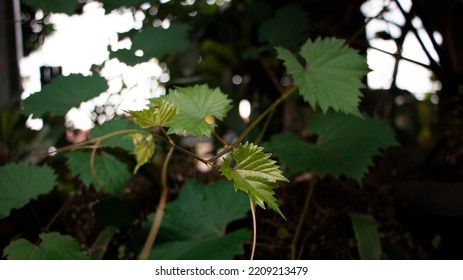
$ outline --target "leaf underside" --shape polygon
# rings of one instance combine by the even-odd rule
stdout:
[[[283,213],[279,210],[278,202],[274,195],[275,195],[274,189],[278,187],[277,181],[289,181],[283,175],[276,162],[270,159],[271,154],[263,152],[263,148],[251,143],[245,143],[244,145],[240,144],[231,155],[236,164],[232,168],[230,159],[225,159],[221,169],[222,174],[229,180],[232,181],[236,190],[240,190],[248,194],[254,205],[258,205],[264,209],[266,209],[265,203],[278,213],[284,218]]]

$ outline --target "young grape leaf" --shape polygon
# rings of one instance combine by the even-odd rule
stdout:
[[[187,180],[177,199],[167,204],[158,237],[149,258],[152,259],[232,259],[235,255],[244,253],[242,245],[243,240],[248,240],[251,236],[249,230],[241,229],[231,232],[226,232],[227,224],[233,221],[245,218],[249,208],[249,201],[245,195],[240,192],[234,192],[229,181],[219,181],[209,185],[205,185],[200,182]]]
[[[64,13],[68,15],[72,15],[75,10],[78,3],[78,0],[23,0],[24,3],[33,8],[36,10],[42,10],[47,12],[60,13]]]
[[[155,151],[155,147],[154,140],[152,135],[136,134],[132,134],[131,137],[135,146],[134,152],[133,153],[135,156],[137,163],[137,164],[133,172],[135,174],[141,166],[148,162],[152,157],[153,156]]]
[[[119,131],[126,130],[140,130],[140,128],[135,124],[124,119],[116,119],[103,123],[103,125],[94,127],[90,135],[90,138],[95,138]],[[104,140],[100,142],[100,146],[115,147],[119,147],[131,152],[134,148],[132,141],[127,134],[120,134],[122,135],[117,135]]]
[[[178,24],[174,24],[167,29],[152,27],[146,26],[148,27],[142,29],[142,31],[134,35],[132,39],[132,45],[130,50],[119,50],[110,54],[110,58],[116,58],[120,61],[125,63],[128,65],[134,65],[138,63],[147,61],[152,58],[162,59],[165,55],[176,53],[188,47],[187,35],[189,28],[187,25]],[[140,50],[144,53],[141,55],[135,55],[135,51],[137,51]]]
[[[30,200],[35,199],[40,195],[49,193],[54,187],[56,183],[56,176],[51,168],[47,166],[39,166],[23,163],[13,163],[0,167],[0,219],[7,217],[12,209],[19,208],[27,204]]]
[[[171,120],[177,115],[178,111],[173,105],[166,100],[162,99],[156,99],[149,109],[144,110],[140,111],[131,111],[129,112],[134,119],[134,122],[138,125],[144,128],[157,127],[163,126],[163,125]]]
[[[83,260],[88,259],[87,254],[81,250],[80,245],[70,236],[60,234],[56,232],[52,232],[50,233],[43,233],[39,235],[41,243],[37,246],[24,239],[19,239],[12,242],[4,249],[4,256],[9,260]]]
[[[298,4],[288,4],[279,9],[276,14],[275,17],[263,23],[259,29],[259,40],[268,42],[273,46],[282,46],[291,49],[295,49],[303,42],[303,38],[307,38],[308,28],[308,22],[303,10]]]
[[[374,156],[379,155],[379,149],[396,145],[392,130],[384,121],[367,117],[359,118],[355,116],[329,111],[326,115],[322,114],[316,115],[308,125],[309,131],[318,135],[317,143],[313,144],[304,141],[295,135],[287,133],[278,134],[273,136],[264,146],[273,152],[275,156],[279,158],[281,162],[287,165],[291,174],[312,170],[316,172],[319,176],[323,177],[329,174],[334,176],[345,175],[351,177],[360,182],[366,172],[371,164]]]
[[[78,176],[86,186],[93,185],[98,190],[103,190],[106,192],[116,194],[120,194],[123,190],[125,181],[131,177],[131,174],[128,170],[127,166],[110,154],[103,152],[95,157],[94,165],[97,178],[92,174],[90,163],[90,153],[78,151],[74,151],[65,155],[68,160],[68,166],[74,176]]]
[[[231,100],[229,100],[225,94],[221,92],[218,88],[214,89],[210,89],[207,85],[197,85],[192,87],[178,88],[168,93],[164,98],[172,104],[178,109],[178,114],[173,117],[170,121],[165,124],[169,127],[169,133],[175,133],[184,135],[187,134],[198,136],[209,136],[215,125],[208,122],[208,118],[212,116],[220,120],[224,118],[230,109]]]
[[[361,94],[358,88],[362,87],[361,79],[368,71],[366,59],[357,53],[357,51],[346,46],[343,40],[331,38],[325,39],[318,39],[313,42],[309,40],[301,47],[300,54],[307,64],[302,65],[296,57],[289,51],[283,48],[276,48],[278,54],[278,58],[283,60],[289,74],[293,76],[295,83],[299,88],[299,92],[308,103],[314,108],[319,105],[323,112],[327,112],[331,108],[335,110],[349,114],[360,115],[357,108]]]
[[[375,220],[371,215],[367,215],[350,213],[349,215],[351,219],[351,221],[355,236],[357,240],[357,245],[359,253],[361,259],[366,260],[379,260],[381,256],[382,252],[381,242],[380,237],[378,231],[378,224]]]
[[[84,76],[80,74],[72,74],[68,76],[61,76],[56,78],[50,83],[44,86],[42,90],[28,97],[23,103],[23,111],[25,115],[34,114],[37,118],[48,112],[52,112],[56,115],[63,116],[73,107],[79,107],[80,103],[88,100],[98,95],[107,89],[108,85],[105,79],[99,76]]]
[[[244,145],[240,144],[231,155],[235,162],[235,164],[232,168],[230,164],[230,159],[225,158],[221,170],[222,174],[229,180],[233,182],[235,190],[240,190],[248,194],[255,205],[258,205],[264,209],[266,208],[264,203],[266,203],[284,218],[285,218],[279,208],[277,200],[274,196],[274,189],[278,187],[276,181],[283,181],[288,182],[288,179],[284,177],[276,162],[270,159],[271,153],[263,153],[263,148],[253,144],[245,143]]]

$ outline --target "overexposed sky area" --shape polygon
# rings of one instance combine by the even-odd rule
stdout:
[[[169,74],[158,64],[156,60],[130,67],[114,59],[108,61],[108,45],[114,49],[130,47],[130,41],[118,42],[117,32],[125,32],[133,28],[140,28],[144,17],[143,13],[138,13],[115,11],[107,15],[99,2],[91,2],[84,7],[82,15],[69,16],[62,14],[53,14],[50,19],[56,30],[51,36],[47,37],[40,49],[21,60],[20,65],[24,83],[23,98],[41,90],[39,66],[61,66],[65,76],[75,72],[89,75],[92,64],[105,64],[101,73],[108,81],[109,89],[91,102],[85,102],[78,108],[72,109],[66,117],[73,122],[73,128],[88,129],[92,127],[94,122],[101,123],[117,114],[122,114],[123,110],[130,110],[142,109],[147,103],[147,99],[164,94],[164,88],[158,84],[169,80]],[[375,38],[376,31],[388,31],[394,38],[401,34],[398,25],[403,25],[405,20],[393,1],[381,0],[369,0],[362,7],[362,12],[369,17],[374,17],[388,4],[390,9],[382,15],[385,20],[375,19],[370,21],[366,29],[368,38],[372,46],[392,53],[396,53],[396,46],[392,41]],[[434,92],[441,86],[436,82],[431,82],[431,72],[416,64],[402,60],[399,65],[397,87],[411,91],[419,99],[423,99],[426,93]],[[367,53],[368,64],[372,71],[368,75],[368,84],[372,89],[386,89],[391,87],[394,56],[370,48]],[[430,63],[418,42],[414,34],[410,33],[406,37],[402,56],[426,64]],[[425,31],[421,28],[419,34],[433,56],[438,58]],[[399,0],[405,10],[410,10],[411,0]],[[415,27],[420,28],[422,23],[416,18],[413,23]],[[96,107],[105,111],[98,115],[93,112]],[[40,127],[40,121],[31,122],[30,126]],[[437,42],[442,41],[440,34],[433,34]]]

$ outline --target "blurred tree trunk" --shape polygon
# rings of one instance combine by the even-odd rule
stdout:
[[[22,90],[20,76],[18,61],[20,57],[22,46],[18,46],[17,39],[20,38],[16,33],[21,29],[17,27],[17,18],[14,14],[19,15],[19,0],[2,0],[0,3],[0,110],[19,105],[21,90]]]

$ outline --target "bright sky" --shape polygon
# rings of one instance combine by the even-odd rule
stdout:
[[[130,47],[130,42],[117,42],[117,33],[129,31],[132,27],[140,28],[144,15],[140,13],[134,15],[130,12],[113,12],[107,15],[99,2],[94,2],[85,6],[82,15],[69,16],[62,14],[53,14],[50,21],[55,25],[56,31],[46,40],[41,48],[20,62],[22,75],[24,80],[23,99],[35,92],[40,91],[40,80],[39,67],[43,65],[50,66],[62,66],[63,74],[77,73],[90,74],[91,65],[106,62],[102,74],[108,81],[109,89],[91,102],[84,103],[78,108],[72,109],[66,117],[74,123],[73,128],[88,129],[93,126],[93,120],[101,123],[117,114],[122,114],[123,110],[130,110],[142,109],[147,103],[147,99],[164,94],[164,88],[158,84],[169,80],[169,76],[155,60],[132,67],[127,66],[114,59],[107,61],[109,53],[107,49],[109,44],[113,49]],[[396,82],[400,88],[408,90],[421,99],[429,92],[434,92],[439,88],[439,84],[430,80],[431,72],[422,67],[408,61],[401,61],[399,65],[399,74]],[[368,74],[368,83],[371,88],[378,89],[387,89],[391,85],[394,60],[392,56],[370,48],[367,53],[368,65],[373,71]],[[379,39],[374,39],[374,35],[377,31],[388,30],[394,37],[400,33],[400,28],[382,20],[372,20],[367,26],[367,36],[373,46],[395,54],[396,48],[395,43]],[[370,0],[362,6],[362,12],[367,16],[376,16],[386,3],[390,3],[390,11],[383,14],[386,19],[402,26],[405,20],[393,1],[381,0]],[[414,35],[409,33],[406,38],[403,52],[403,56],[413,60],[427,64],[428,60]],[[420,34],[433,56],[437,56],[424,30],[420,29]],[[97,115],[91,113],[96,107],[105,105],[104,114]],[[411,0],[400,0],[401,4],[406,10],[410,9]],[[29,125],[40,128],[41,120],[35,122],[29,120]],[[415,19],[414,25],[419,28],[422,23]],[[438,42],[443,39],[436,33],[435,37]],[[124,83],[128,88],[123,88]]]
[[[402,25],[405,23],[405,19],[394,1],[376,0],[368,0],[362,7],[362,12],[369,17],[374,17],[382,10],[385,4],[389,3],[389,11],[383,14],[384,18],[392,23],[388,23],[383,20],[375,19],[368,24],[366,30],[367,36],[372,46],[392,53],[396,53],[396,46],[394,42],[375,38],[376,31],[387,31],[394,37],[399,37],[401,30],[395,24]],[[400,61],[398,70],[397,85],[400,88],[405,89],[411,92],[419,99],[423,99],[426,93],[435,92],[440,88],[440,83],[431,81],[432,72],[414,63],[403,60]],[[392,74],[395,61],[391,55],[370,48],[367,53],[368,65],[373,71],[368,74],[368,84],[371,88],[378,89],[386,89],[390,88],[392,80]],[[403,49],[402,56],[409,59],[429,65],[429,60],[420,45],[415,35],[410,32],[406,37]],[[421,38],[434,59],[439,59],[427,34],[424,29],[420,20],[415,17],[412,24],[417,28],[419,28],[418,32]],[[406,11],[410,10],[411,4],[411,0],[400,0],[401,5]],[[442,37],[438,34],[432,34],[437,42],[442,42]]]

